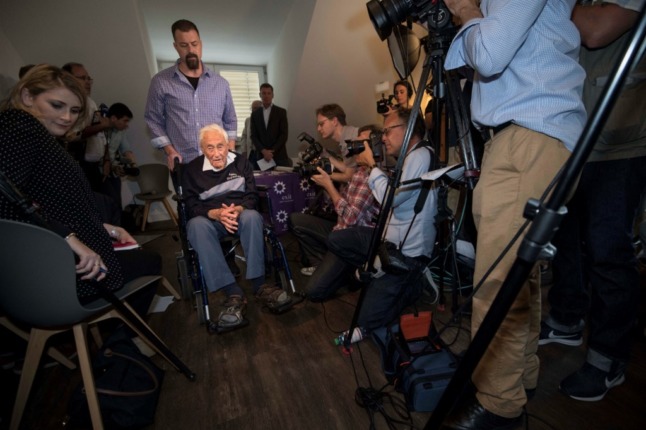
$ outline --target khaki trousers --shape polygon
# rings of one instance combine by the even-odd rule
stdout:
[[[511,125],[494,136],[485,146],[480,179],[474,191],[473,212],[478,234],[474,280],[477,284],[524,222],[523,213],[524,207],[529,198],[539,198],[567,159],[570,153],[560,141],[543,134],[515,125]],[[539,360],[536,354],[540,329],[541,309],[539,273],[536,266],[529,280],[525,283],[471,378],[477,388],[477,398],[484,408],[500,416],[511,418],[519,416],[526,401],[525,389],[536,388],[539,368]],[[473,299],[472,334],[476,333],[499,290],[516,256],[523,234],[489,276]]]

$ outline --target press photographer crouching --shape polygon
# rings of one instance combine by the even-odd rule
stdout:
[[[308,264],[300,272],[307,276],[311,276],[319,265],[324,255],[327,251],[327,243],[328,235],[334,230],[342,229],[354,226],[362,226],[373,227],[375,218],[379,210],[378,204],[373,196],[368,184],[370,169],[367,165],[359,166],[354,172],[348,185],[338,190],[330,175],[331,171],[319,166],[315,167],[315,174],[311,175],[311,180],[321,187],[328,195],[334,207],[337,217],[336,223],[332,220],[314,215],[301,213],[292,213],[289,218],[289,225],[290,229],[297,239],[301,248],[301,254]],[[358,147],[370,141],[370,136],[378,134],[377,126],[367,125],[359,129],[359,138],[355,141],[349,141],[348,148],[352,145],[356,146],[350,157],[360,152]],[[315,143],[310,143],[310,148],[314,147]],[[379,141],[377,147],[382,146]]]
[[[387,247],[393,255],[393,261],[398,260],[407,266],[403,271],[391,266],[371,278],[358,318],[358,325],[368,332],[385,325],[396,319],[406,307],[414,303],[420,296],[423,284],[422,272],[432,253],[436,233],[434,218],[437,211],[437,193],[430,189],[419,212],[415,213],[415,207],[423,187],[428,186],[421,181],[400,188],[396,191],[386,231],[386,241],[393,245]],[[364,226],[333,230],[328,237],[329,249],[308,285],[307,294],[312,301],[322,301],[331,297],[343,284],[344,275],[364,265],[368,257],[373,228]],[[434,156],[430,147],[423,139],[425,128],[421,118],[417,117],[406,155],[401,153],[405,131],[412,111],[406,109],[399,109],[385,117],[383,133],[386,154],[397,158],[401,156],[405,157],[402,169],[401,182],[417,178],[429,170]],[[389,179],[386,173],[375,166],[375,160],[370,145],[366,145],[364,150],[355,156],[358,166],[367,166],[371,169],[368,179],[368,185],[377,202],[382,202],[385,197]]]

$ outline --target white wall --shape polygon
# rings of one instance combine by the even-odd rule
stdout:
[[[297,72],[291,99],[289,103],[290,139],[287,150],[295,154],[301,146],[296,137],[302,130],[317,138],[315,110],[321,105],[328,103],[337,103],[344,108],[349,124],[358,126],[382,121],[376,112],[375,103],[378,98],[374,90],[376,83],[386,80],[392,81],[395,77],[394,71],[391,66],[386,44],[380,41],[369,19],[364,1],[331,0],[317,1],[301,59]]]
[[[0,61],[0,100],[4,99],[13,86],[17,81],[19,68],[25,64],[26,64],[8,39],[1,26],[0,27],[0,57],[3,61]]]

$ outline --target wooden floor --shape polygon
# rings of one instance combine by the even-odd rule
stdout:
[[[249,327],[225,334],[210,336],[198,322],[192,303],[186,300],[174,303],[163,313],[150,315],[150,324],[171,348],[198,376],[193,383],[170,367],[158,356],[153,359],[166,371],[155,423],[150,429],[189,430],[226,429],[370,429],[371,414],[355,402],[356,387],[382,388],[386,382],[381,369],[377,350],[371,341],[361,342],[348,357],[333,344],[333,339],[350,324],[359,293],[344,292],[339,297],[324,304],[302,303],[287,313],[277,315],[264,311],[251,299],[248,308]],[[636,329],[633,356],[623,385],[611,390],[603,401],[594,403],[578,402],[559,393],[557,388],[561,379],[579,368],[584,359],[585,349],[554,345],[540,347],[541,374],[536,397],[527,405],[528,423],[528,429],[597,429],[610,430],[646,428],[646,347],[641,322],[641,333]],[[79,372],[57,367],[39,370],[21,429],[59,429],[65,415],[69,395],[80,379]],[[176,232],[165,223],[151,224],[146,234],[162,234],[145,246],[163,254],[164,274],[173,284],[177,284],[175,253],[180,247]],[[18,378],[10,371],[0,371],[2,400],[0,428],[7,428]],[[386,399],[385,409],[392,419],[401,421],[390,428],[424,428],[431,414],[413,412],[409,418],[399,416]],[[299,273],[298,246],[290,235],[282,237],[298,289],[303,288],[307,279]],[[469,331],[452,329],[445,332],[445,340],[457,338],[454,348],[457,354],[468,346]],[[376,412],[373,416],[376,429],[389,429],[384,417]],[[450,312],[434,309],[438,323],[450,318]],[[404,398],[388,386],[385,391],[400,405]],[[212,313],[217,316],[220,297],[216,294],[211,297]],[[469,324],[468,316],[461,321],[466,328]],[[249,285],[243,284],[250,296]]]

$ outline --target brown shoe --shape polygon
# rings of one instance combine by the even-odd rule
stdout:
[[[281,305],[289,301],[289,297],[283,289],[279,288],[274,285],[263,284],[260,288],[256,294],[256,298],[268,305]]]

